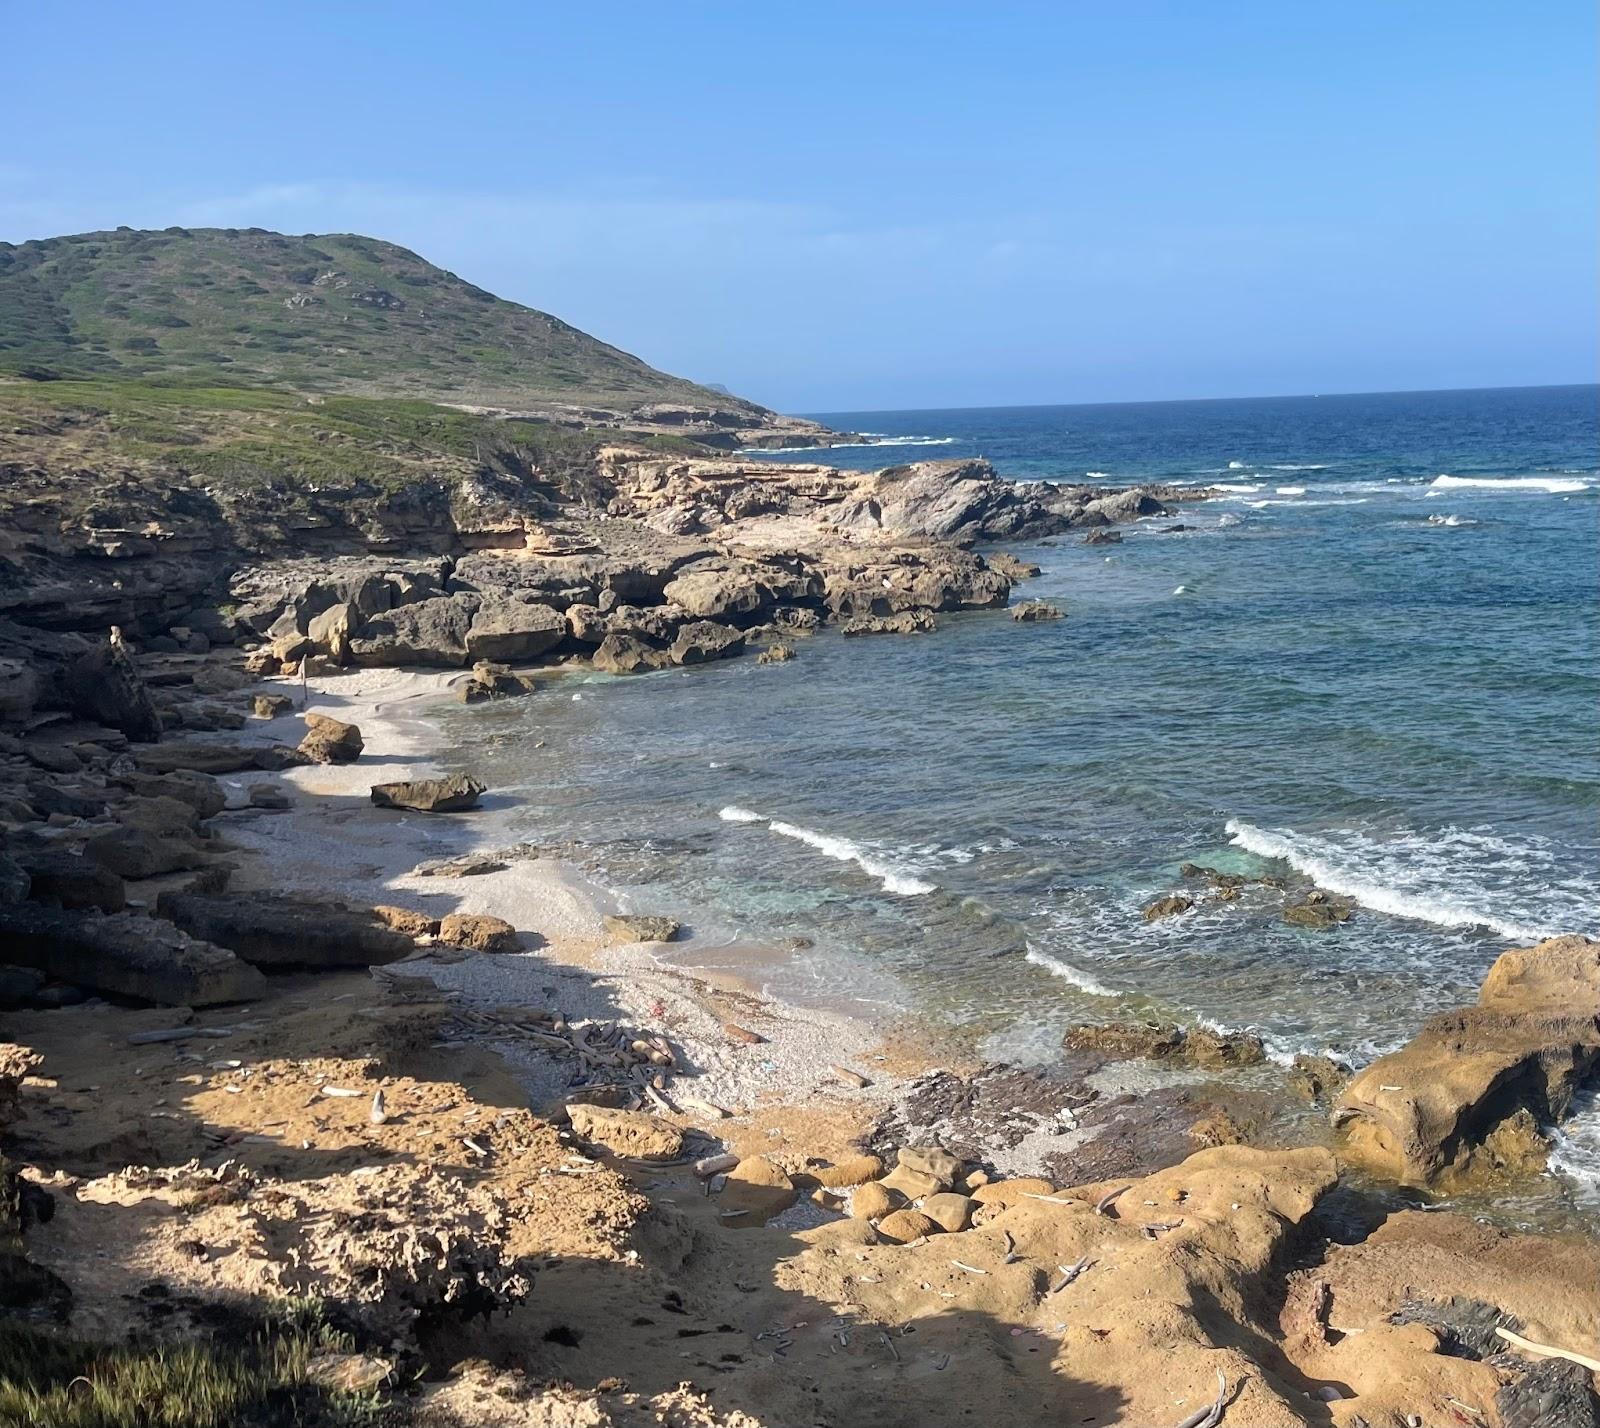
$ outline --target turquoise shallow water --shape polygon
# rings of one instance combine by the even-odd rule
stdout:
[[[1600,930],[1600,635],[1600,511],[1595,388],[988,411],[829,414],[830,423],[913,443],[835,450],[829,458],[863,467],[924,457],[985,454],[1006,474],[1121,483],[1145,477],[1229,486],[1221,500],[1140,524],[1115,548],[1086,547],[1073,538],[1017,550],[1045,569],[1022,593],[1062,604],[1065,621],[1019,626],[999,612],[950,617],[934,637],[864,641],[818,636],[787,666],[749,662],[622,680],[576,676],[529,700],[452,715],[463,758],[517,797],[520,834],[582,840],[610,882],[650,910],[680,913],[707,938],[807,936],[817,943],[772,975],[780,991],[978,1023],[1001,1054],[1048,1056],[1070,1022],[1142,1011],[1259,1029],[1278,1053],[1333,1047],[1360,1061],[1405,1039],[1427,1012],[1468,999],[1495,954],[1548,933]],[[1178,888],[1184,859],[1245,872],[1298,871],[1360,902],[1348,925],[1317,934],[1283,924],[1280,895],[1253,888],[1237,901],[1147,925],[1138,912],[1152,896]],[[1590,1153],[1580,1126],[1572,1163]]]

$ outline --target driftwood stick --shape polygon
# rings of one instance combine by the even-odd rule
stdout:
[[[1539,1344],[1502,1327],[1496,1327],[1495,1334],[1519,1350],[1539,1356],[1557,1358],[1573,1362],[1593,1372],[1600,1373],[1600,1360],[1558,1347]]]

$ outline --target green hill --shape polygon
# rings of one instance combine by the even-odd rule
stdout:
[[[522,409],[553,405],[633,410],[652,403],[722,408],[762,421],[765,409],[663,373],[549,315],[497,297],[397,246],[360,235],[287,236],[257,229],[119,230],[0,245],[0,374],[95,377],[191,385],[269,386]]]

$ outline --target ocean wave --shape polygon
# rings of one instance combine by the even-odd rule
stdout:
[[[1247,463],[1236,461],[1228,461],[1227,470],[1242,470],[1247,469]]]
[[[915,876],[914,870],[889,863],[861,844],[766,816],[736,805],[727,805],[718,812],[722,820],[735,823],[766,823],[769,832],[798,841],[833,860],[852,863],[879,882],[884,891],[900,896],[920,896],[937,891],[936,885]]]
[[[1282,486],[1275,488],[1277,495],[1302,495],[1306,494],[1307,488],[1304,486]]]
[[[1279,471],[1309,471],[1331,469],[1332,462],[1321,464],[1278,464],[1272,465],[1268,469]]]
[[[1119,994],[1076,966],[1041,952],[1030,943],[1025,954],[1025,961],[1039,967],[1083,991],[1096,996],[1115,997]]]
[[[1101,471],[1089,471],[1085,473],[1085,479],[1110,479],[1109,473]]]
[[[1249,494],[1257,492],[1263,489],[1262,484],[1240,484],[1214,483],[1212,489],[1233,493],[1240,493]]]
[[[1457,477],[1445,474],[1437,476],[1429,485],[1429,494],[1451,489],[1484,489],[1537,491],[1550,494],[1571,494],[1589,490],[1589,482],[1569,478],[1528,476],[1522,477]]]
[[[1452,828],[1430,835],[1408,835],[1381,841],[1352,830],[1338,830],[1342,841],[1262,828],[1231,818],[1224,827],[1232,844],[1262,857],[1284,861],[1325,890],[1352,898],[1373,911],[1448,927],[1483,928],[1518,941],[1535,941],[1580,927],[1557,925],[1539,914],[1507,915],[1486,910],[1485,903],[1514,903],[1510,890],[1488,891],[1474,882],[1517,873],[1547,876],[1553,859],[1538,845],[1516,845],[1488,834]],[[1569,886],[1553,890],[1563,895],[1561,913],[1582,923],[1585,891]]]
[[[1476,520],[1453,514],[1449,515],[1442,515],[1434,514],[1426,517],[1426,524],[1433,526],[1450,527],[1476,526],[1481,523]]]
[[[1268,498],[1253,502],[1245,503],[1252,509],[1260,509],[1272,506],[1290,505],[1300,508],[1335,506],[1349,506],[1369,503],[1369,497],[1348,498],[1337,498],[1302,500],[1281,500]]]

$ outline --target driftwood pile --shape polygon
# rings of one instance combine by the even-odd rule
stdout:
[[[682,1074],[681,1058],[665,1037],[625,1026],[619,1022],[585,1021],[572,1024],[559,1012],[543,1008],[503,1008],[492,1011],[457,1006],[440,1029],[445,1041],[461,1041],[485,1037],[528,1042],[553,1054],[573,1057],[575,1064],[569,1087],[620,1086],[629,1092],[628,1108],[676,1113],[678,1109],[665,1098],[675,1074]],[[724,1115],[724,1111],[705,1102],[683,1099],[692,1108]]]

